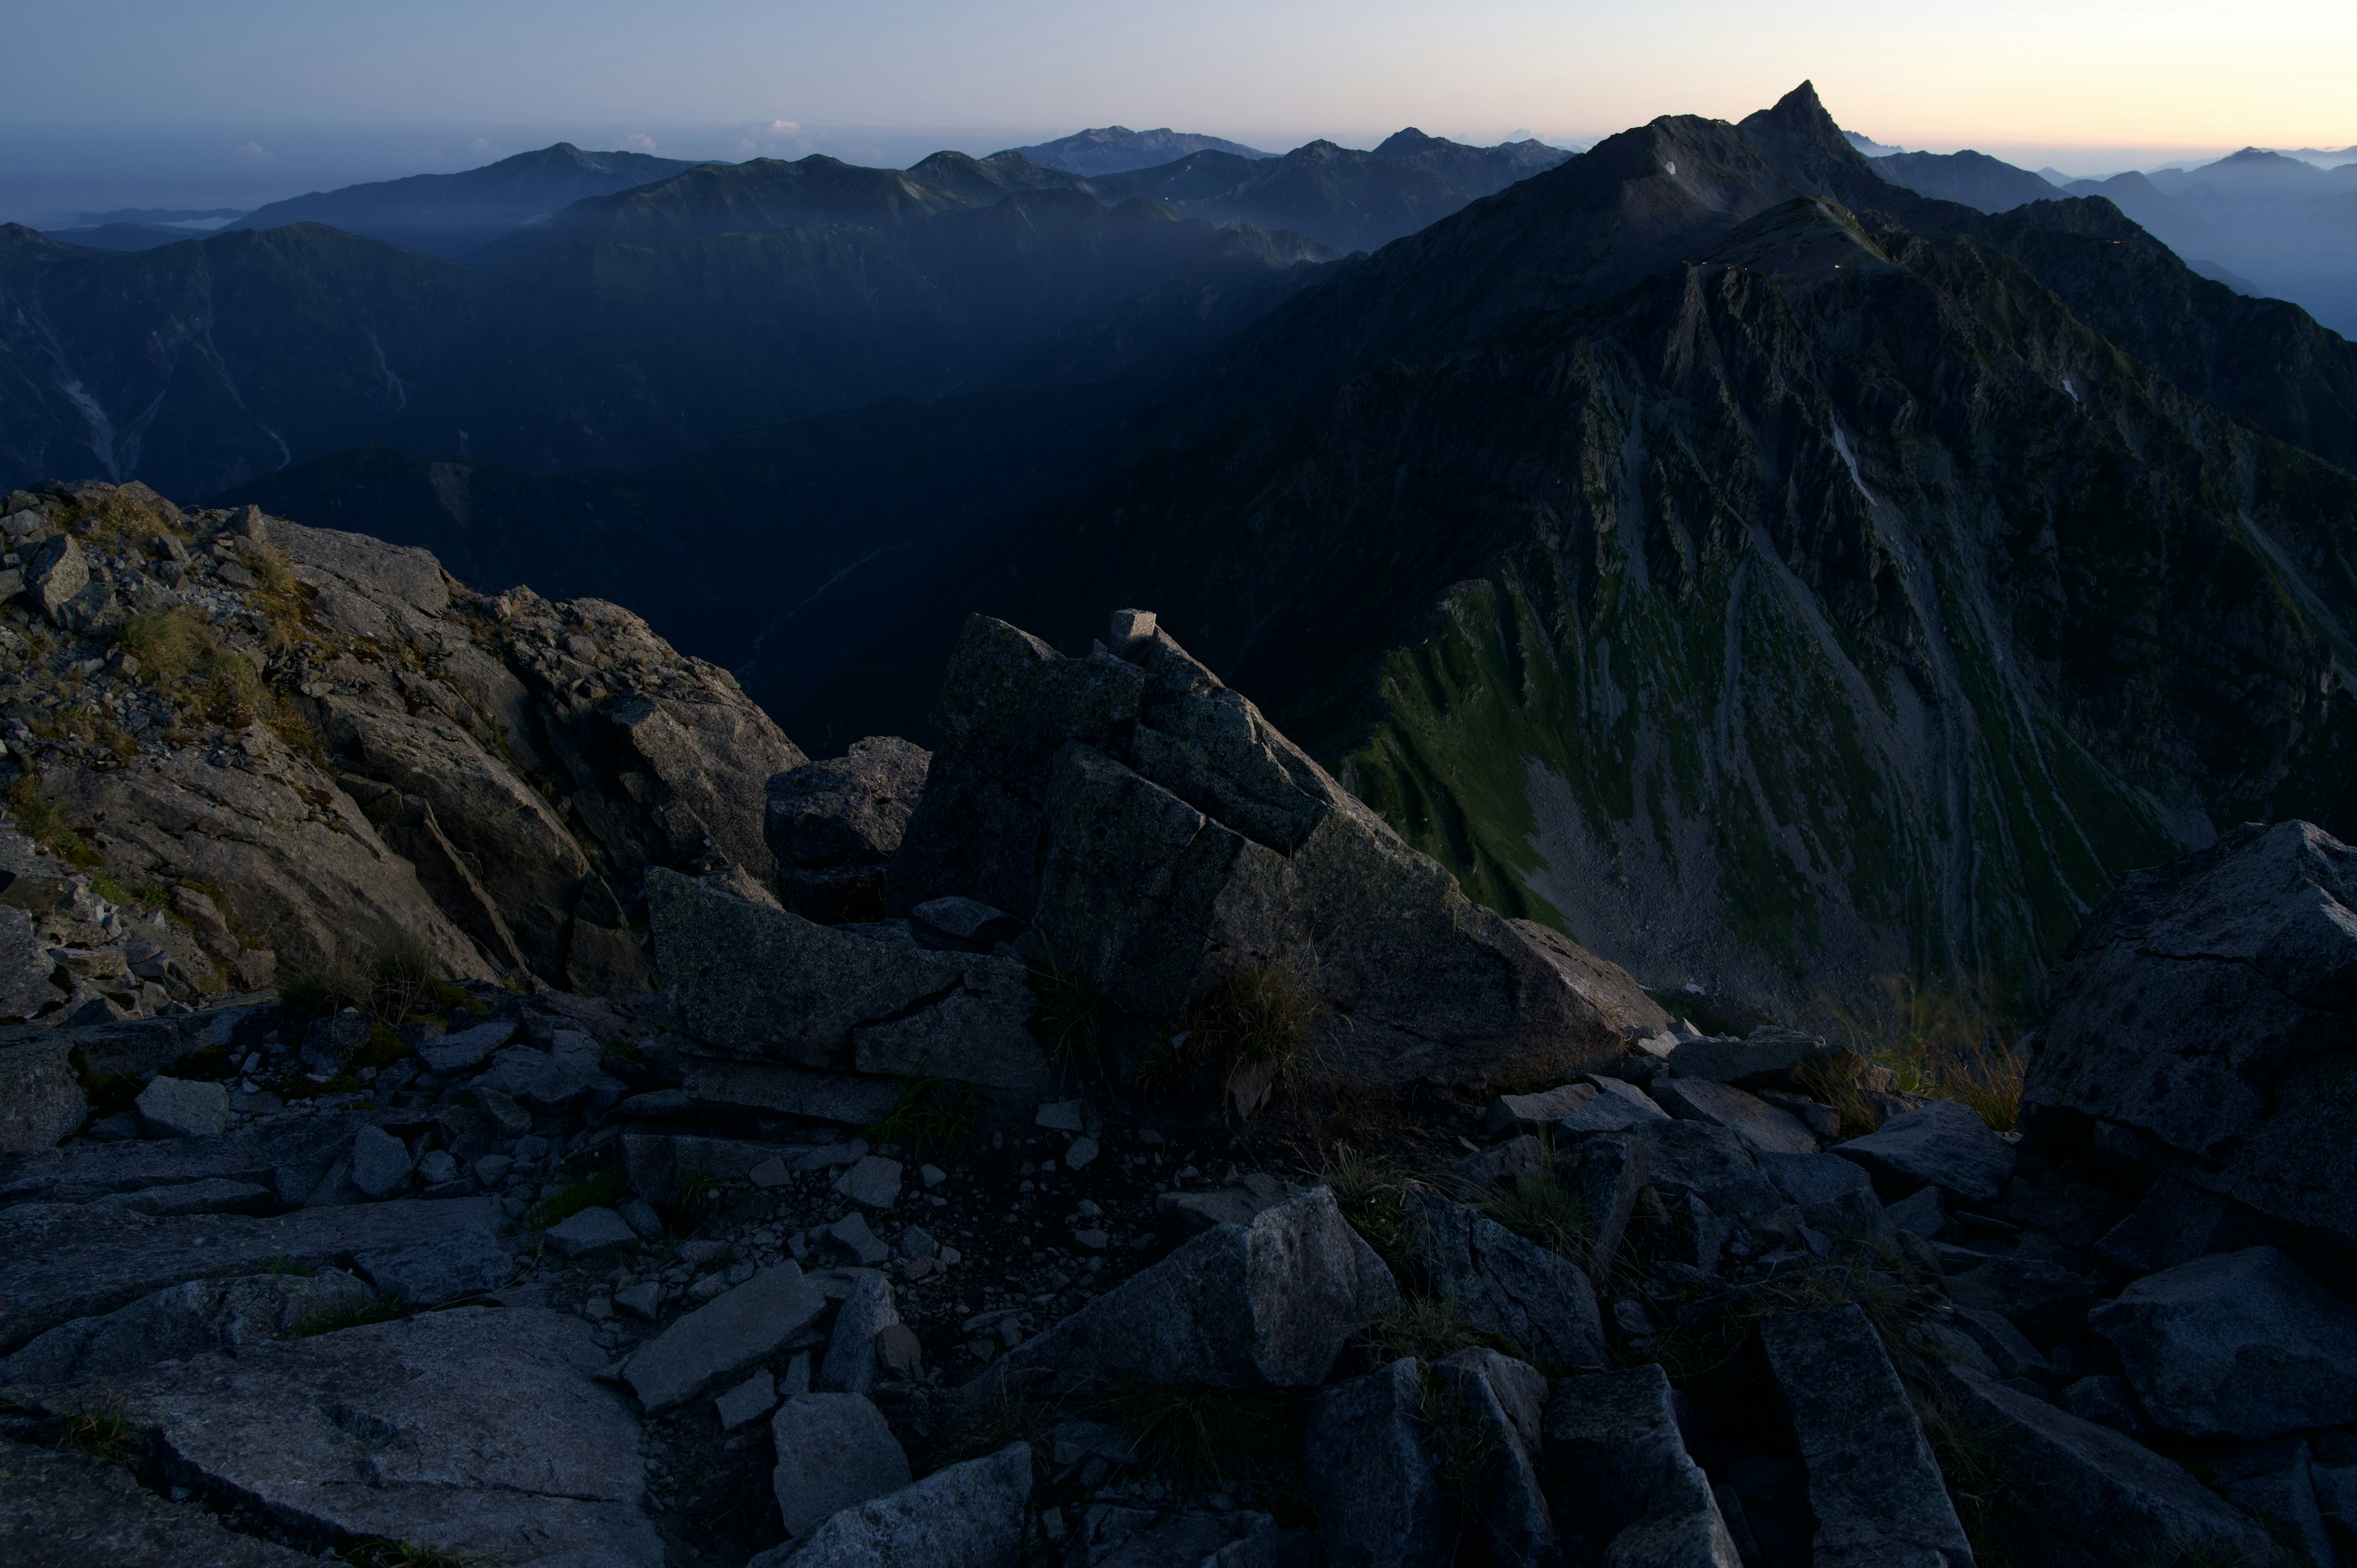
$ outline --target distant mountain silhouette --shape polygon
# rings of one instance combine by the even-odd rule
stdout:
[[[49,238],[86,248],[123,252],[135,252],[202,237],[197,232],[187,230],[170,230],[131,221],[116,221],[100,225],[43,231]]]
[[[467,171],[445,175],[422,175],[308,194],[262,207],[229,226],[238,230],[268,230],[299,222],[316,222],[443,257],[460,255],[531,220],[583,199],[661,179],[694,166],[688,162],[630,152],[588,152],[563,142]]]
[[[1276,156],[1216,136],[1176,132],[1167,127],[1140,133],[1119,125],[1084,130],[1052,141],[1011,150],[1037,163],[1087,177],[1120,173],[1169,163],[1199,152],[1217,152],[1251,159],[1265,159]]]
[[[1870,163],[1886,179],[1923,195],[1958,202],[1995,214],[2030,201],[2056,199],[2061,193],[2049,178],[1970,149],[1946,155],[1918,152],[1870,157]]]

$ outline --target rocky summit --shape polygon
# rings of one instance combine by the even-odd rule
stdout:
[[[14,1564],[495,1563],[644,1568],[1314,1568],[2245,1563],[2326,1568],[2357,1560],[2357,1230],[2350,1223],[2357,853],[2308,822],[2254,825],[2123,883],[2081,928],[2038,1026],[1976,1073],[1932,1073],[1889,1043],[1699,1015],[1552,928],[1485,908],[1143,609],[1118,609],[1084,652],[974,615],[938,674],[931,749],[881,735],[812,761],[718,669],[682,656],[615,606],[469,589],[425,553],[242,510],[182,510],[143,486],[73,482],[8,496],[0,975],[0,1560]]]

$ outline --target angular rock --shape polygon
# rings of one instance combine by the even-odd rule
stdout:
[[[1022,964],[994,955],[930,950],[857,930],[822,927],[793,914],[727,897],[684,877],[656,870],[647,883],[655,952],[674,989],[688,1033],[715,1049],[811,1069],[931,1076],[977,1084],[1007,1102],[1035,1103],[1049,1082],[1045,1055],[1025,1027],[1037,1007]]]
[[[1970,1567],[1974,1557],[1918,1417],[1872,1326],[1857,1305],[1846,1305],[1766,1318],[1760,1330],[1768,1367],[1785,1404],[1808,1476],[1808,1498],[1817,1523],[1812,1559],[1821,1568]]]
[[[911,1472],[905,1454],[878,1409],[862,1392],[818,1392],[797,1395],[779,1408],[770,1423],[777,1460],[772,1486],[785,1530],[790,1537],[803,1538],[836,1513],[908,1487]]]
[[[1091,1507],[1071,1537],[1064,1561],[1068,1568],[1304,1568],[1316,1558],[1316,1537],[1311,1531],[1284,1530],[1271,1516],[1246,1509],[1220,1513],[1189,1510],[1168,1514],[1133,1507],[1102,1504]]]
[[[109,1314],[77,1319],[47,1331],[0,1362],[0,1383],[55,1386],[117,1380],[137,1373],[160,1361],[278,1339],[298,1327],[307,1317],[371,1300],[371,1292],[361,1281],[339,1269],[311,1274],[276,1273],[195,1282],[166,1288]]]
[[[1573,1138],[1594,1133],[1625,1132],[1652,1122],[1668,1120],[1668,1114],[1640,1088],[1622,1079],[1593,1075],[1586,1081],[1599,1090],[1598,1096],[1555,1122],[1556,1131]]]
[[[813,1384],[820,1391],[866,1395],[873,1388],[878,1370],[877,1338],[887,1328],[899,1324],[889,1280],[878,1272],[857,1275],[838,1310],[824,1356]]]
[[[1460,1509],[1482,1537],[1495,1561],[1537,1568],[1560,1568],[1567,1563],[1545,1494],[1544,1473],[1544,1412],[1550,1392],[1546,1378],[1534,1368],[1485,1348],[1457,1352],[1433,1369],[1441,1386],[1463,1402],[1463,1412],[1487,1437],[1491,1451],[1471,1508]]]
[[[1504,1337],[1529,1360],[1555,1367],[1602,1366],[1608,1360],[1599,1315],[1588,1277],[1576,1263],[1519,1236],[1468,1207],[1422,1193],[1411,1194],[1407,1212],[1415,1228],[1413,1246],[1436,1294],[1457,1307],[1480,1329]]]
[[[1816,1137],[1796,1118],[1738,1089],[1707,1080],[1657,1079],[1652,1087],[1652,1098],[1674,1117],[1701,1121],[1733,1131],[1755,1155],[1806,1155],[1816,1153]]]
[[[410,1154],[402,1142],[374,1125],[364,1127],[356,1134],[351,1152],[350,1180],[367,1197],[379,1199],[393,1196],[407,1185],[414,1168]]]
[[[1609,1273],[1651,1172],[1645,1144],[1623,1136],[1603,1135],[1588,1138],[1579,1144],[1576,1157],[1577,1189],[1592,1230],[1587,1262],[1591,1280],[1602,1281]]]
[[[2212,1450],[2207,1458],[2212,1487],[2255,1520],[2303,1568],[2340,1568],[2340,1560],[2329,1537],[2311,1474],[2311,1448],[2305,1438],[2290,1437],[2235,1445],[2222,1452]]]
[[[1709,1123],[1664,1118],[1632,1128],[1631,1136],[1646,1145],[1652,1184],[1670,1201],[1699,1198],[1714,1215],[1770,1237],[1786,1236],[1798,1223],[1798,1210],[1765,1176],[1742,1141],[1727,1130]]]
[[[496,1021],[452,1032],[419,1043],[416,1053],[427,1070],[450,1077],[471,1070],[515,1038],[517,1026],[511,1021]]]
[[[741,1383],[716,1397],[714,1403],[723,1432],[730,1432],[770,1414],[778,1406],[779,1399],[775,1379],[767,1368],[758,1369]],[[616,1304],[620,1305],[618,1293]]]
[[[2090,1552],[2097,1561],[2117,1561],[2123,1549],[2158,1562],[2266,1563],[2271,1559],[2271,1543],[2258,1525],[2221,1500],[2173,1463],[2129,1438],[1969,1371],[1950,1369],[1939,1373],[1941,1386],[1964,1420],[1991,1439],[2009,1481],[2025,1496],[2036,1525]]]
[[[613,1208],[600,1206],[584,1208],[560,1221],[544,1231],[545,1241],[563,1256],[576,1261],[634,1249],[640,1243],[637,1231]]]
[[[863,1127],[885,1118],[896,1105],[906,1086],[901,1080],[813,1070],[777,1063],[737,1061],[691,1056],[683,1061],[683,1088],[696,1109],[774,1112]]]
[[[768,780],[764,835],[778,865],[778,884],[786,908],[822,924],[884,919],[886,866],[900,843],[924,786],[931,755],[897,736],[855,740],[845,757],[807,763]]]
[[[307,1071],[322,1076],[342,1073],[369,1042],[374,1025],[368,1015],[350,1006],[331,1015],[315,1020],[305,1031],[300,1052],[300,1062]]]
[[[1922,1108],[1889,1119],[1877,1132],[1836,1145],[1835,1153],[1866,1167],[1885,1197],[1900,1199],[1925,1186],[1936,1187],[1953,1197],[1979,1204],[1995,1200],[2013,1171],[2014,1147],[1996,1136],[1974,1111],[1955,1101],[1937,1101]]]
[[[1017,1442],[985,1458],[944,1467],[913,1485],[833,1515],[798,1546],[791,1543],[754,1557],[746,1568],[780,1568],[790,1557],[798,1568],[885,1568],[888,1564],[920,1563],[937,1568],[1014,1568],[1022,1541],[1032,1478],[1030,1446]]]
[[[618,1103],[627,1092],[623,1086],[602,1071],[603,1048],[584,1034],[559,1030],[554,1036],[551,1048],[544,1051],[525,1045],[512,1045],[494,1054],[488,1068],[471,1085],[477,1094],[500,1093],[544,1115],[561,1114],[585,1101],[598,1108]]]
[[[265,1219],[214,1214],[162,1219],[76,1204],[19,1203],[0,1211],[0,1351],[10,1351],[40,1333],[74,1318],[109,1313],[165,1286],[188,1281],[348,1264],[358,1252],[417,1241],[451,1228],[491,1225],[497,1213],[486,1198],[403,1201],[304,1210]]]
[[[1861,1165],[1830,1154],[1800,1155],[1760,1154],[1758,1162],[1765,1176],[1800,1210],[1803,1223],[1835,1240],[1855,1236],[1876,1240],[1887,1237],[1892,1219],[1876,1196],[1872,1181]]]
[[[1883,1212],[1894,1227],[1929,1240],[1940,1235],[1949,1225],[1944,1197],[1940,1188],[1926,1186],[1910,1197],[1889,1205]],[[1863,1166],[1852,1165],[1856,1169],[1863,1173]]]
[[[51,1148],[81,1127],[88,1112],[85,1097],[72,1067],[70,1042],[52,1040],[0,1047],[0,1156]]]
[[[225,1129],[228,1108],[227,1092],[220,1083],[156,1077],[138,1096],[135,1105],[143,1126],[151,1136],[175,1138],[218,1137]]]
[[[834,1189],[864,1207],[881,1209],[890,1208],[898,1198],[901,1184],[902,1167],[899,1162],[869,1155],[856,1161],[834,1183]]]
[[[2357,1165],[2345,1154],[2357,1141],[2349,978],[2357,961],[2357,854],[2309,822],[2237,827],[2203,851],[2128,877],[2080,929],[2029,1066],[2022,1105],[2032,1127],[2074,1140],[2100,1121],[2143,1134],[2153,1166],[2357,1252]]]
[[[1419,1362],[1404,1358],[1372,1373],[1324,1391],[1312,1402],[1303,1422],[1300,1450],[1304,1482],[1318,1505],[1319,1540],[1325,1562],[1338,1568],[1443,1568],[1456,1558],[1456,1525],[1442,1491],[1440,1469],[1426,1434],[1425,1395]]]
[[[1547,1403],[1544,1423],[1544,1475],[1555,1523],[1577,1561],[1672,1568],[1740,1568],[1738,1555],[1706,1477],[1688,1454],[1678,1426],[1671,1387],[1658,1364],[1558,1381]]]
[[[234,1359],[211,1355],[154,1370],[121,1390],[125,1421],[153,1433],[167,1463],[252,1501],[293,1526],[319,1533],[430,1542],[449,1554],[513,1561],[599,1563],[660,1568],[663,1550],[640,1509],[645,1477],[637,1423],[617,1393],[594,1380],[607,1361],[579,1318],[535,1309],[461,1308],[292,1341],[245,1346]]]
[[[659,1412],[684,1403],[770,1357],[819,1316],[827,1298],[790,1262],[765,1270],[673,1323],[626,1361],[622,1373],[649,1412]]]
[[[1255,1216],[1297,1194],[1297,1185],[1266,1174],[1254,1172],[1244,1175],[1236,1186],[1205,1190],[1191,1190],[1157,1195],[1156,1213],[1179,1218],[1193,1230],[1202,1231],[1222,1224],[1249,1225]]]
[[[1495,1138],[1512,1133],[1534,1133],[1577,1112],[1600,1091],[1587,1083],[1572,1083],[1534,1094],[1501,1095],[1493,1101],[1483,1117],[1483,1134]]]
[[[71,535],[59,534],[42,543],[26,564],[23,581],[36,607],[54,624],[66,628],[73,623],[67,609],[92,580],[87,556]]]
[[[884,1262],[889,1256],[889,1250],[882,1240],[875,1235],[863,1216],[855,1211],[826,1228],[823,1233],[829,1242],[840,1249],[861,1267],[872,1267]]]
[[[995,1361],[968,1386],[971,1397],[985,1397],[998,1389],[1033,1387],[1045,1393],[1071,1392],[1107,1375],[1218,1387],[1313,1388],[1323,1381],[1349,1339],[1398,1303],[1397,1285],[1380,1259],[1344,1220],[1329,1188],[1321,1187],[1261,1212],[1247,1225],[1222,1225],[1204,1233]]]
[[[404,1246],[371,1251],[356,1255],[355,1265],[379,1291],[411,1307],[434,1307],[500,1288],[508,1282],[515,1264],[489,1226],[459,1227]]]
[[[262,1539],[231,1531],[193,1503],[176,1505],[141,1487],[123,1467],[71,1451],[10,1443],[5,1461],[0,1464],[0,1559],[16,1568],[312,1568],[318,1559]]]
[[[2149,1426],[2128,1385],[2120,1378],[2105,1375],[2083,1377],[2061,1389],[2056,1398],[2061,1407],[2081,1419],[2132,1436]]]
[[[1860,1059],[1844,1047],[1829,1046],[1824,1039],[1784,1029],[1763,1026],[1746,1038],[1706,1037],[1680,1040],[1671,1050],[1668,1062],[1680,1079],[1710,1081],[1749,1088],[1805,1089],[1811,1080],[1849,1081],[1857,1077]]]
[[[2117,1350],[2127,1380],[2153,1421],[2171,1431],[2193,1436],[2265,1439],[2303,1430],[2357,1423],[2357,1310],[2328,1292],[2275,1248],[2261,1247],[2205,1257],[2136,1282],[2089,1315],[2089,1325]]]
[[[163,1217],[206,1213],[267,1214],[279,1208],[279,1196],[274,1187],[219,1178],[208,1178],[102,1197],[92,1201],[99,1205],[123,1208],[151,1216]]]

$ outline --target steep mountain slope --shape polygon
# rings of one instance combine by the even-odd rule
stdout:
[[[688,162],[631,152],[589,152],[563,142],[477,168],[449,175],[421,175],[313,193],[266,205],[229,225],[235,230],[267,230],[302,222],[315,222],[440,256],[457,256],[488,242],[519,225],[579,200],[660,180],[694,166]]]
[[[1148,196],[1189,215],[1299,231],[1339,250],[1373,249],[1425,226],[1570,156],[1534,141],[1487,148],[1466,147],[1409,128],[1394,134],[1372,152],[1344,148],[1321,139],[1271,160],[1254,160],[1217,151],[1200,152],[1170,165],[1103,177],[1093,182],[1108,192]]]
[[[2073,182],[2073,194],[2105,196],[2179,253],[2245,279],[2263,294],[2295,302],[2343,335],[2357,333],[2357,165],[2323,170],[2298,157],[2250,148],[2201,167],[2116,176],[2107,180]]]
[[[1964,204],[1986,212],[2000,212],[2026,203],[2054,199],[2058,188],[2041,176],[1970,149],[1953,154],[1905,153],[1871,158],[1871,165],[1883,177],[1922,195]]]
[[[1264,159],[1275,156],[1217,136],[1176,132],[1167,127],[1139,132],[1119,125],[1090,129],[1039,145],[1009,149],[1035,163],[1091,177],[1165,165],[1198,153],[1213,152],[1251,159]]]
[[[86,248],[113,251],[144,251],[194,237],[188,231],[163,229],[132,222],[117,222],[89,227],[43,231],[46,237]]]
[[[2331,812],[2357,759],[2357,727],[2341,671],[2357,668],[2357,478],[2201,402],[2077,315],[2080,301],[2162,280],[2176,292],[2121,311],[2123,336],[2323,448],[2341,449],[2347,344],[2275,315],[2196,277],[2098,203],[2043,203],[1995,220],[1882,182],[1804,90],[1738,126],[1675,118],[1638,129],[1358,263],[1238,337],[1163,414],[1166,449],[961,562],[811,713],[876,703],[897,670],[939,660],[937,628],[978,607],[1085,647],[1084,614],[1141,603],[1497,908],[1553,919],[1645,978],[1797,1005],[1867,993],[1878,972],[1980,976],[2026,990],[2113,881],[2251,815]]]

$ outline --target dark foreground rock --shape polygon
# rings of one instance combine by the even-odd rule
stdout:
[[[253,1536],[236,1533],[195,1509],[174,1506],[141,1487],[123,1468],[88,1455],[21,1443],[0,1443],[0,1559],[15,1568],[299,1568],[318,1559]]]

